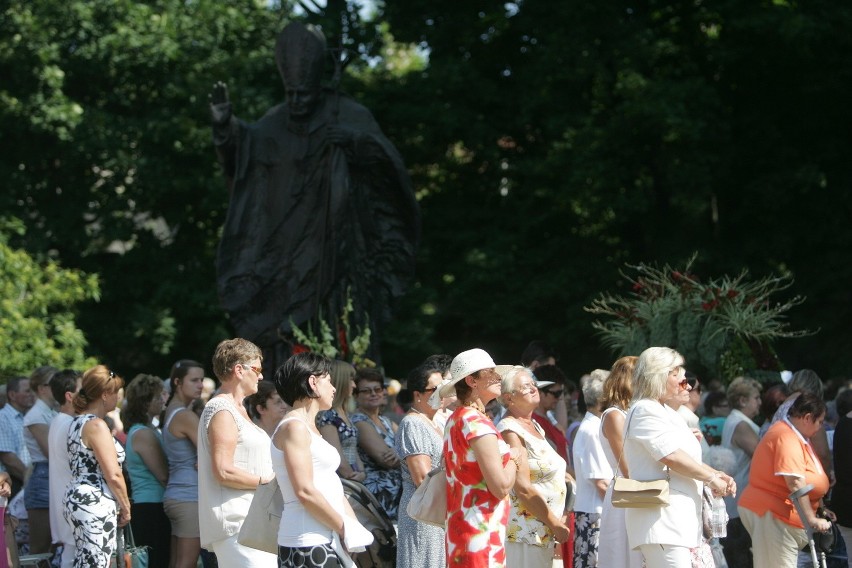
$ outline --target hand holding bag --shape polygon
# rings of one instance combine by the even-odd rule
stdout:
[[[135,540],[129,523],[124,527],[118,529],[116,534],[117,550],[110,563],[111,568],[115,567],[120,568],[149,568],[149,552],[147,546],[136,546]]]
[[[407,513],[414,520],[431,525],[445,528],[447,511],[447,477],[442,458],[441,466],[431,471],[422,481],[411,498],[407,507]]]
[[[258,485],[245,519],[240,529],[238,537],[238,544],[277,555],[278,551],[277,537],[284,505],[283,497],[276,478],[273,477],[269,482]]]
[[[633,415],[631,414],[626,426],[624,434],[624,442],[615,475],[613,479],[613,489],[611,499],[612,506],[616,508],[660,508],[669,505],[669,484],[670,478],[669,469],[666,467],[666,480],[640,481],[618,476],[621,469],[621,461],[623,457],[630,423]]]

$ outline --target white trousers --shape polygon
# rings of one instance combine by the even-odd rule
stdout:
[[[645,560],[645,565],[649,568],[691,568],[692,564],[689,548],[681,546],[655,544],[645,544],[638,547]]]
[[[507,540],[505,545],[506,557],[506,568],[561,568],[563,564],[561,559],[557,560],[554,559],[554,546],[544,547],[520,543]]]
[[[237,536],[236,534],[228,538],[213,542],[210,547],[215,554],[219,565],[224,568],[228,567],[239,568],[277,568],[278,564],[277,555],[270,554],[262,551],[240,545],[237,541]]]

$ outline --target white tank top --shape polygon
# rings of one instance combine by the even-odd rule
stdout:
[[[278,533],[278,545],[290,547],[305,547],[331,543],[334,531],[310,515],[296,496],[284,459],[284,453],[271,442],[270,447],[273,469],[282,492],[284,507]],[[278,427],[289,421],[298,421],[307,429],[311,436],[310,452],[313,470],[313,485],[321,489],[330,506],[340,514],[344,514],[344,494],[342,484],[336,472],[340,464],[340,456],[337,450],[319,435],[314,432],[298,417],[288,417],[281,421]]]

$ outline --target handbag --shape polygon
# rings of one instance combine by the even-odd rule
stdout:
[[[117,530],[116,537],[116,551],[110,560],[110,568],[148,568],[149,564],[149,552],[147,546],[137,546],[129,523],[124,527]]]
[[[238,535],[238,544],[277,555],[278,551],[277,537],[284,506],[282,494],[276,478],[272,478],[269,482],[258,485],[246,516],[243,522]]]
[[[616,508],[660,508],[669,504],[669,484],[670,478],[669,469],[666,467],[666,480],[640,481],[618,476],[624,453],[622,448],[613,481],[613,488],[611,498],[611,505]],[[632,413],[625,428],[624,438],[625,446],[630,422],[633,417]]]
[[[407,507],[407,514],[416,521],[435,526],[445,528],[447,512],[447,488],[448,482],[443,460],[441,465],[430,472],[422,481],[412,496]]]

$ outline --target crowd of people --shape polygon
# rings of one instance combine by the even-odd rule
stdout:
[[[0,411],[0,502],[5,496],[18,525],[6,521],[6,551],[14,567],[19,546],[28,554],[55,553],[54,566],[81,568],[109,567],[118,534],[128,524],[138,545],[147,546],[151,568],[338,566],[388,566],[421,568],[463,567],[794,568],[811,532],[826,532],[835,524],[846,542],[852,542],[852,463],[848,451],[852,429],[852,383],[837,385],[832,393],[813,371],[801,370],[771,384],[740,376],[707,382],[687,370],[689,363],[672,348],[653,347],[572,381],[559,369],[555,352],[544,342],[532,342],[517,365],[499,365],[482,349],[428,357],[410,372],[397,396],[389,396],[387,378],[376,368],[361,369],[311,353],[296,354],[264,380],[262,352],[253,343],[239,338],[220,342],[211,363],[219,386],[205,378],[205,365],[188,358],[175,362],[167,379],[141,373],[128,382],[102,364],[81,372],[44,367],[6,382],[6,404]],[[284,505],[275,554],[243,545],[238,537],[257,488],[275,479],[281,489]],[[444,528],[410,518],[407,503],[435,468],[445,469],[447,519]],[[667,503],[647,508],[613,507],[614,480],[621,477],[641,481],[666,480]],[[351,485],[364,485],[381,517],[396,527],[395,554],[375,554],[371,543],[378,534],[368,506],[346,497]]]

